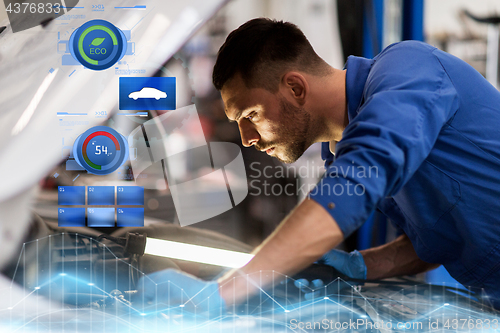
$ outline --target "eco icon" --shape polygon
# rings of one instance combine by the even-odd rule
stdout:
[[[69,41],[69,47],[71,55],[80,63],[87,68],[94,70],[104,70],[111,67],[125,55],[127,46],[127,41],[123,32],[119,29],[109,22],[102,20],[92,20],[85,23],[73,32]]]
[[[105,39],[105,37],[101,38],[97,37],[91,42],[91,45],[96,46],[98,46],[102,44]]]

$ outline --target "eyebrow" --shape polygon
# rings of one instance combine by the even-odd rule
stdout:
[[[234,120],[233,119],[229,119],[228,118],[229,122],[233,123],[231,122],[237,122],[241,116],[244,110],[239,110],[236,114],[236,116]]]

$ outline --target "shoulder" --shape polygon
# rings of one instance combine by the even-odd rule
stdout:
[[[393,51],[398,50],[418,50],[427,51],[431,52],[436,49],[436,47],[421,41],[411,40],[407,40],[405,41],[397,42],[390,45],[385,48],[382,51],[379,55],[380,55],[387,52],[391,50]]]
[[[405,41],[390,45],[374,58],[374,62],[367,79],[367,84],[376,90],[383,88],[401,88],[405,86],[410,89],[414,85],[434,83],[430,86],[436,86],[442,79],[444,72],[443,67],[433,52],[438,49],[426,43],[415,41]]]
[[[387,47],[379,54],[374,59],[373,69],[376,70],[380,68],[384,70],[393,71],[419,71],[423,69],[421,67],[438,66],[439,62],[434,54],[436,48],[426,43],[415,41],[405,41],[403,42],[395,43]]]
[[[401,58],[401,60],[406,60],[410,61],[416,57],[424,57],[433,56],[432,53],[438,48],[423,42],[410,40],[391,44],[383,50],[374,58],[375,62],[381,62],[385,61],[389,59]]]

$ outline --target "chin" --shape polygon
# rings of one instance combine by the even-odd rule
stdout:
[[[289,155],[285,156],[281,156],[277,154],[273,157],[275,157],[281,162],[286,164],[290,164],[296,162],[303,154],[302,152],[301,154],[297,156],[298,155],[293,156]]]

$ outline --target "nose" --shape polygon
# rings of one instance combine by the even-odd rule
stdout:
[[[251,124],[245,124],[244,121],[240,121],[238,124],[239,129],[243,146],[248,147],[254,145],[258,142],[260,138],[259,134]]]

